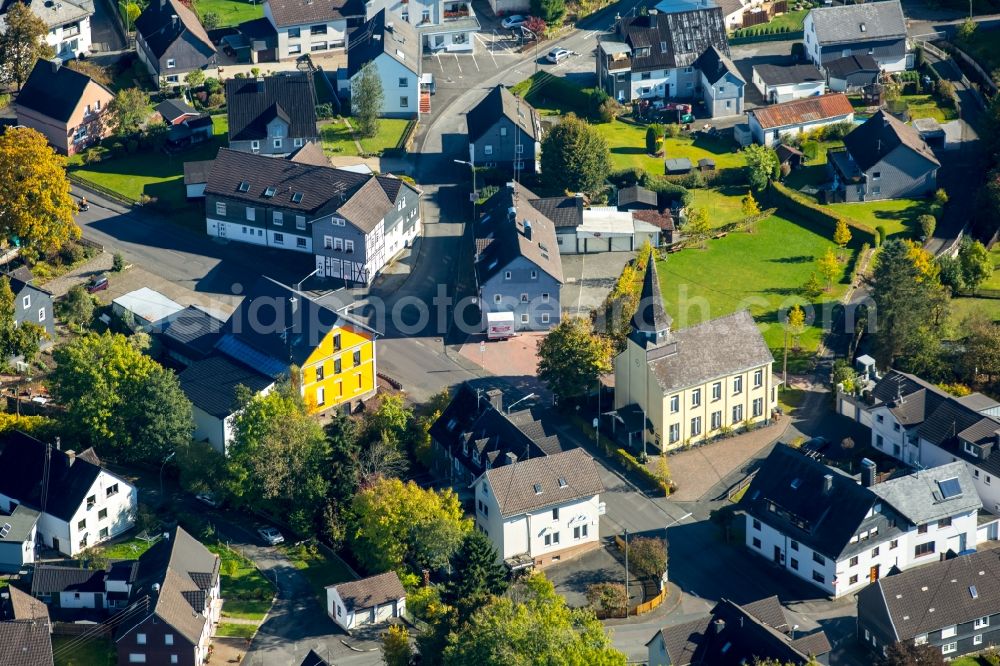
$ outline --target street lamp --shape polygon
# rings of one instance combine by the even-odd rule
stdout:
[[[629,591],[629,566],[628,543],[628,529],[624,528],[625,560],[625,582],[626,604],[625,614],[628,618],[630,596]]]
[[[532,398],[539,397],[535,394],[531,393],[526,396],[516,401],[507,407],[507,414],[509,415],[512,408],[519,403]]]
[[[159,477],[160,477],[160,500],[161,504],[165,504],[164,489],[163,473],[166,463],[175,457],[177,451],[174,451],[167,455],[164,459],[161,465]]]
[[[467,161],[456,159],[452,160],[458,164],[469,166],[472,174],[472,187],[473,223],[476,221],[476,203],[478,196],[476,185],[476,172],[474,163],[471,161]]]
[[[667,531],[670,527],[692,516],[692,513],[689,512],[684,515],[672,521],[665,526],[665,540],[666,542]]]
[[[305,276],[297,283],[296,287],[296,291],[301,291],[301,286],[304,282],[317,273],[322,269],[318,267]]]

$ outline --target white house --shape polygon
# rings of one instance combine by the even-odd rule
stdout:
[[[53,48],[56,56],[63,61],[89,55],[92,43],[91,28],[91,19],[95,12],[93,0],[31,0],[26,3],[34,14],[42,19],[48,29],[45,39],[46,43]],[[0,33],[4,25],[3,16],[0,16]],[[0,7],[7,8],[13,3],[0,3]]]
[[[600,494],[604,489],[593,460],[583,449],[578,448],[543,457],[525,460],[489,469],[473,483],[476,502],[476,526],[492,540],[500,557],[510,568],[543,567],[569,558],[599,546],[599,518],[604,512],[604,506],[600,501]]]
[[[982,506],[970,474],[961,463],[950,464],[878,483],[874,462],[864,461],[861,482],[781,444],[765,460],[740,503],[746,514],[746,545],[749,550],[837,598],[854,592],[896,569],[902,570],[937,560],[949,552],[957,554],[976,548],[978,541],[978,515]]]
[[[384,623],[394,618],[400,618],[405,614],[406,593],[396,573],[392,571],[360,580],[327,586],[327,613],[336,623],[348,631],[364,625]]]
[[[45,602],[61,608],[74,609],[104,609],[106,571],[62,565],[41,564],[35,567],[32,579],[31,593],[35,597]]]
[[[854,110],[848,98],[842,92],[805,98],[753,109],[747,112],[749,128],[755,142],[770,147],[780,142],[783,137],[806,133],[825,126],[842,123],[852,123],[854,119]]]
[[[824,94],[826,85],[825,76],[812,64],[802,64],[786,66],[767,64],[753,65],[752,76],[753,83],[768,103],[780,103]]]
[[[408,22],[401,20],[392,20],[392,16],[382,10],[351,34],[351,47],[348,52],[348,64],[345,76],[338,81],[339,90],[349,95],[354,83],[361,75],[362,70],[369,62],[374,63],[383,89],[383,103],[381,115],[388,117],[416,117],[420,109],[420,85],[421,57],[419,40],[416,31]]]
[[[873,57],[881,69],[890,72],[904,71],[908,66],[906,20],[899,0],[889,0],[882,2],[877,2],[813,8],[804,18],[803,31],[806,54],[813,63],[822,69],[831,61],[854,55],[867,55]]]
[[[0,572],[9,573],[19,572],[25,565],[33,564],[35,560],[35,549],[39,512],[25,506],[17,505],[9,515],[0,514]]]
[[[276,32],[276,60],[296,59],[304,55],[322,56],[334,52],[341,52],[346,48],[348,25],[352,18],[360,18],[360,13],[356,16],[351,13],[352,3],[346,3],[341,0],[267,0],[264,4],[264,15]]]
[[[40,512],[37,524],[38,543],[71,557],[83,550],[121,534],[134,525],[137,509],[137,489],[120,477],[103,468],[92,448],[77,454],[72,450],[61,451],[57,442],[54,447],[15,430],[0,436],[0,510],[11,514],[16,507],[23,505]]]

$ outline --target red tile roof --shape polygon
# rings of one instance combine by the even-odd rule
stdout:
[[[853,114],[853,107],[844,93],[835,93],[820,96],[806,98],[759,108],[750,111],[764,130],[812,122],[820,120]]]

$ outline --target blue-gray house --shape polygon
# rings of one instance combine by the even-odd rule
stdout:
[[[554,223],[530,203],[536,196],[518,183],[510,183],[487,200],[475,228],[475,270],[484,328],[490,313],[513,313],[515,331],[548,330],[560,322],[560,292],[563,281],[561,261]]]
[[[50,340],[54,338],[54,319],[52,295],[51,293],[33,284],[33,277],[29,269],[23,267],[7,275],[14,296],[15,320],[18,324],[25,322],[31,322],[43,328],[48,335]]]

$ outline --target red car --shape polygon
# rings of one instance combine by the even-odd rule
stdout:
[[[91,294],[108,289],[109,285],[109,279],[105,276],[99,276],[91,279],[86,286],[86,291]]]

